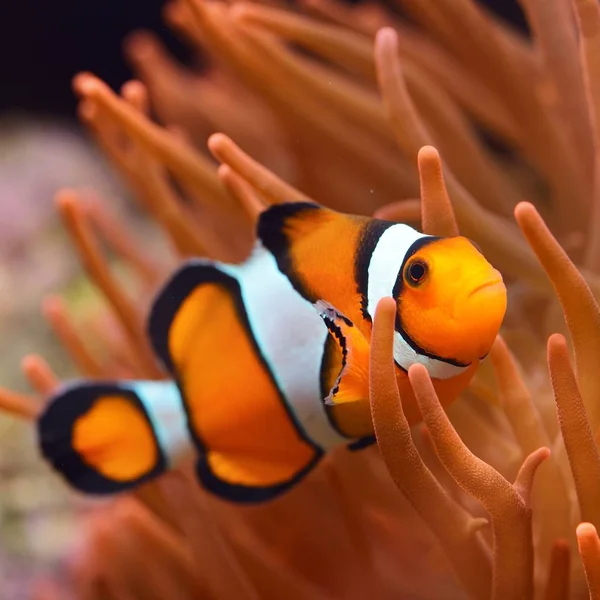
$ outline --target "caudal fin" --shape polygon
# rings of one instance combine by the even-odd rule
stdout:
[[[128,490],[154,478],[172,466],[191,449],[180,393],[175,383],[168,381],[84,382],[67,384],[52,398],[38,421],[39,444],[43,455],[60,474],[76,489],[89,494],[109,494]]]

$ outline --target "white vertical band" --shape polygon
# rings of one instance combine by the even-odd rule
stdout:
[[[321,391],[320,376],[324,349],[329,333],[323,320],[312,304],[295,291],[289,280],[279,269],[272,254],[258,244],[251,257],[240,266],[218,265],[223,270],[237,279],[240,285],[244,304],[254,336],[288,405],[308,438],[324,450],[349,442],[330,423],[325,410]]]
[[[404,224],[397,224],[388,228],[382,233],[370,259],[368,270],[368,285],[367,308],[369,315],[373,317],[378,303],[382,298],[391,296],[398,277],[402,276],[401,269],[408,251],[414,242],[427,236]],[[406,370],[413,364],[421,364],[426,367],[431,377],[438,379],[447,379],[462,373],[467,367],[458,366],[417,353],[399,332],[395,330],[394,337],[394,358],[400,367]]]
[[[383,297],[391,296],[407,252],[414,242],[426,236],[418,232],[409,226],[402,224],[397,224],[388,228],[382,233],[372,254],[368,268],[368,278],[367,311],[372,318],[378,303]]]
[[[195,450],[189,433],[185,411],[178,387],[173,381],[124,381],[119,384],[125,389],[129,389],[137,395],[142,403],[149,417],[160,446],[167,458],[170,467],[178,465],[179,460]]]

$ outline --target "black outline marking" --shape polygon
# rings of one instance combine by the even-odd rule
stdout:
[[[377,443],[375,435],[369,435],[371,436],[366,436],[359,439],[347,445],[347,449],[352,452],[357,452],[367,448]]]
[[[399,314],[396,314],[395,329],[402,337],[407,344],[417,353],[428,358],[436,360],[456,367],[463,368],[469,367],[471,363],[462,363],[455,359],[442,357],[426,350],[417,344],[405,330],[402,324]]]
[[[337,341],[342,353],[342,365],[333,386],[329,391],[327,395],[323,397],[324,404],[327,408],[325,401],[328,396],[332,398],[338,393],[344,371],[347,365],[348,348],[346,338],[342,332],[341,328],[327,314],[319,313],[328,329],[330,333]]]
[[[250,504],[264,502],[272,499],[280,495],[291,488],[298,483],[307,475],[312,471],[322,458],[322,453],[315,455],[313,459],[295,475],[292,479],[280,484],[268,487],[250,487],[243,485],[227,483],[220,479],[211,471],[205,458],[201,457],[198,461],[196,467],[196,472],[200,480],[207,490],[224,499],[239,503],[245,503]]]
[[[151,420],[140,398],[133,390],[123,387],[117,382],[73,382],[67,389],[63,389],[55,395],[37,421],[37,428],[39,444],[42,454],[61,475],[75,488],[89,494],[106,495],[124,491],[138,486],[160,475],[168,466],[165,450],[161,447]],[[146,474],[134,480],[125,482],[113,480],[103,476],[90,466],[78,455],[73,447],[73,428],[78,419],[89,411],[97,401],[103,397],[116,395],[130,401],[144,417],[150,428],[158,454],[156,465]]]
[[[404,279],[404,271],[407,263],[414,254],[424,247],[441,239],[440,237],[428,236],[416,240],[408,249],[399,271],[396,281],[392,291],[392,296],[397,302],[401,302],[401,295],[406,283]],[[399,312],[397,310],[395,324],[395,329],[402,337],[407,344],[417,353],[423,356],[454,366],[463,368],[468,367],[470,363],[466,364],[450,358],[444,358],[423,348],[417,344],[404,328]]]
[[[155,298],[149,314],[146,326],[147,332],[155,353],[159,358],[169,373],[175,377],[177,373],[171,358],[168,342],[170,328],[181,306],[198,284],[192,276],[196,269],[205,265],[210,266],[211,262],[198,259],[189,259],[179,268],[163,286]]]
[[[289,252],[290,242],[285,232],[286,223],[290,218],[298,216],[307,211],[326,210],[318,204],[309,202],[289,202],[271,206],[260,214],[257,226],[257,235],[263,245],[275,258],[278,268],[288,279],[295,290],[304,298],[312,302],[316,301],[307,291],[295,271]]]
[[[319,375],[319,380],[322,404],[327,419],[331,427],[341,436],[348,439],[353,439],[346,435],[340,428],[333,414],[333,407],[325,403],[325,399],[331,394],[332,388],[328,385],[326,376],[332,368],[332,360],[334,353],[334,348],[336,349],[340,346],[333,335],[328,334],[325,341],[323,351]],[[342,370],[344,367],[344,359],[342,356]]]
[[[340,427],[333,414],[333,407],[325,402],[326,398],[335,396],[339,390],[339,386],[343,377],[343,373],[347,366],[348,350],[346,337],[330,315],[328,311],[332,312],[349,327],[354,327],[354,323],[332,306],[328,305],[325,310],[318,309],[330,333],[326,341],[320,375],[320,388],[326,415],[331,426],[343,437],[352,441],[348,443],[347,448],[352,451],[359,450],[373,443],[375,439],[373,435],[357,439],[346,434]],[[331,369],[332,347],[340,347],[342,354],[342,364],[333,387],[328,386],[325,378],[327,372]]]
[[[323,450],[309,438],[288,404],[284,395],[276,382],[274,375],[255,338],[244,304],[239,283],[237,279],[219,269],[218,265],[209,261],[196,260],[189,262],[178,271],[166,285],[156,299],[150,314],[148,325],[149,336],[156,352],[173,376],[182,396],[188,430],[199,452],[197,467],[197,474],[206,489],[221,497],[235,502],[248,503],[262,502],[275,497],[290,488],[304,477],[318,462],[324,454]],[[178,373],[171,358],[168,345],[170,327],[182,305],[194,290],[204,284],[213,284],[222,285],[231,295],[240,322],[247,334],[255,353],[277,392],[284,408],[299,436],[315,453],[311,461],[289,480],[275,486],[251,487],[224,482],[211,472],[205,457],[209,450],[192,426],[189,404]]]
[[[359,236],[354,262],[354,275],[357,287],[357,290],[361,300],[361,313],[368,322],[372,322],[372,317],[368,312],[368,299],[369,267],[372,256],[382,234],[389,228],[398,223],[377,219],[370,219],[363,228]]]

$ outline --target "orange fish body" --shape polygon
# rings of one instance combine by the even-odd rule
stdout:
[[[262,214],[258,228],[258,242],[251,256],[241,265],[227,265],[206,260],[190,260],[171,279],[156,298],[149,321],[149,335],[156,353],[173,380],[156,382],[80,382],[68,385],[54,397],[39,422],[40,444],[44,455],[74,487],[89,493],[111,493],[134,487],[177,465],[183,455],[197,452],[199,480],[212,492],[235,501],[256,502],[276,496],[304,477],[327,451],[344,444],[356,449],[373,438],[368,401],[369,342],[375,306],[384,296],[393,296],[399,304],[393,350],[404,409],[411,423],[420,418],[405,371],[416,361],[426,366],[445,406],[460,394],[494,341],[506,308],[506,293],[501,277],[468,239],[428,237],[403,224],[341,214],[307,202],[274,206]]]

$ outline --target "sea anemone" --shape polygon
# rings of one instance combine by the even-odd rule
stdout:
[[[509,314],[491,353],[462,398],[444,413],[426,371],[417,365],[408,372],[424,422],[411,430],[404,416],[394,376],[392,354],[393,307],[382,299],[374,320],[370,374],[371,409],[378,445],[358,453],[335,452],[304,482],[280,498],[260,506],[235,506],[211,497],[198,486],[188,465],[126,496],[93,507],[83,519],[75,550],[66,558],[64,574],[37,583],[36,598],[112,598],[473,598],[481,600],[600,598],[600,456],[597,445],[600,348],[600,94],[600,10],[596,0],[522,0],[533,37],[527,40],[471,0],[394,0],[385,6],[371,3],[350,7],[331,0],[305,0],[293,9],[274,2],[256,4],[177,0],[166,6],[165,19],[199,52],[206,66],[199,73],[176,64],[150,34],[133,35],[125,48],[140,80],[126,83],[119,97],[91,73],[75,77],[81,117],[131,189],[133,196],[163,231],[171,250],[153,253],[96,198],[76,190],[61,190],[56,203],[87,271],[108,304],[96,317],[95,336],[81,336],[65,304],[55,297],[44,303],[45,315],[83,374],[92,377],[163,377],[143,331],[144,316],[154,290],[179,259],[198,255],[241,262],[251,246],[256,216],[269,204],[310,198],[336,209],[418,224],[429,234],[469,236],[503,273],[509,290]],[[29,356],[23,367],[39,398],[2,390],[0,401],[4,409],[33,420],[59,380],[40,356]],[[102,250],[102,237],[131,268],[126,285],[116,276]]]

